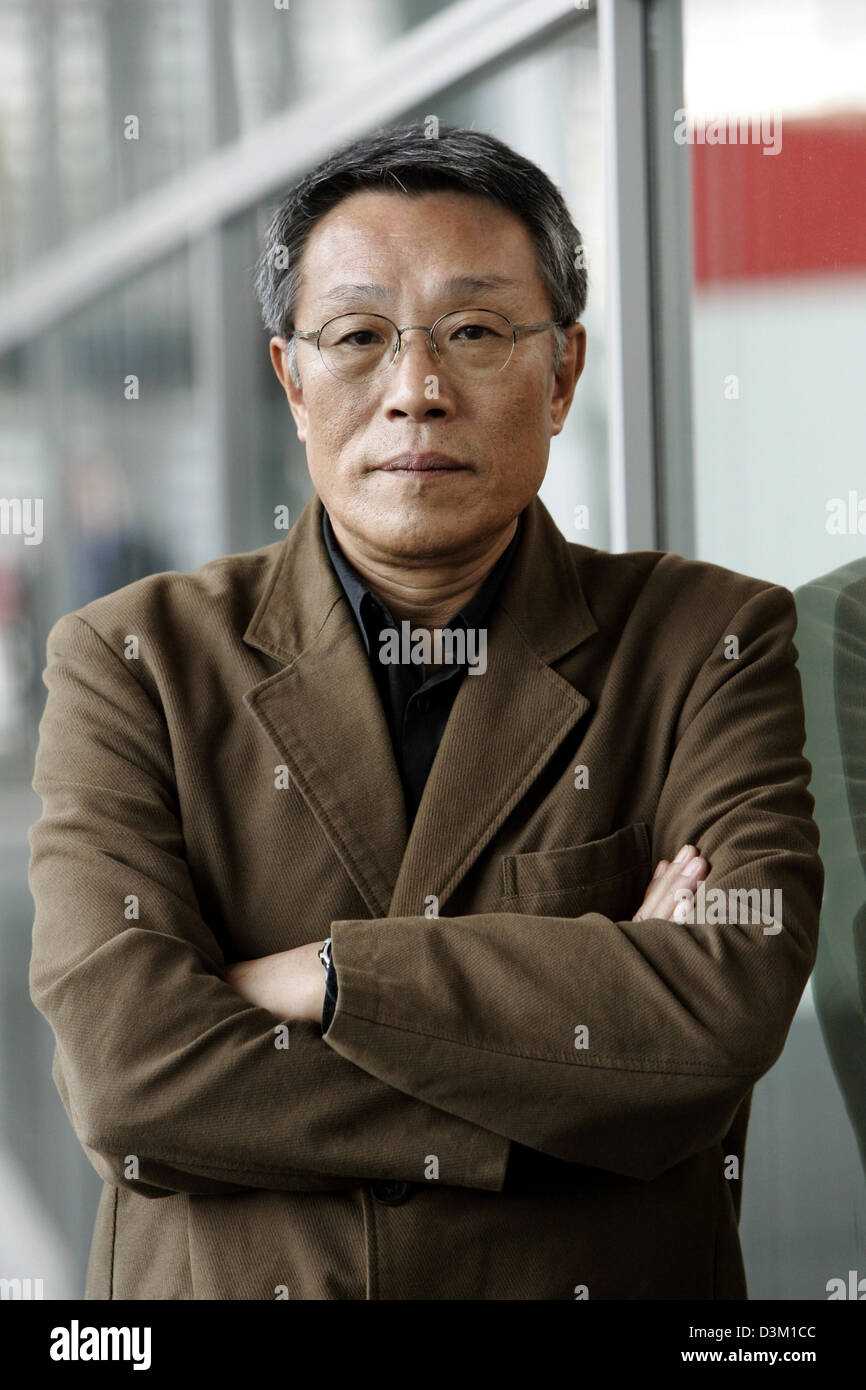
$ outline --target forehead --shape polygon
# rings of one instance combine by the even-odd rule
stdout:
[[[308,237],[301,262],[301,296],[337,302],[356,284],[376,287],[390,294],[432,294],[450,282],[463,282],[467,292],[474,287],[476,296],[502,294],[517,287],[530,288],[540,285],[533,242],[525,223],[515,214],[487,198],[449,190],[408,195],[389,191],[363,190],[346,197],[319,220]]]

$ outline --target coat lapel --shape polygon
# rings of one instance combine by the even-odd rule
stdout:
[[[384,713],[354,616],[322,539],[322,504],[315,493],[286,537],[270,581],[244,635],[244,641],[286,664],[246,693],[243,701],[266,731],[374,917],[385,917],[406,844],[407,828],[403,794]]]
[[[488,628],[486,673],[463,678],[409,835],[402,791],[384,713],[354,616],[321,537],[321,501],[314,495],[281,545],[269,582],[244,635],[245,641],[285,665],[247,692],[243,701],[268,734],[374,917],[423,914],[426,896],[436,893],[441,908],[564,738],[589,708],[589,700],[550,667],[598,629],[581,589],[576,558],[538,497],[528,507],[522,541],[497,597]]]

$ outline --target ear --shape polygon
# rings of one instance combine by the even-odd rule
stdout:
[[[269,342],[269,349],[272,366],[285,393],[295,422],[298,438],[302,442],[306,442],[307,425],[308,421],[302,386],[294,384],[289,371],[288,340],[274,335]]]
[[[581,323],[569,324],[566,330],[567,342],[559,368],[555,375],[550,404],[551,435],[555,435],[561,432],[570,408],[577,382],[583,370],[586,354],[586,330]]]

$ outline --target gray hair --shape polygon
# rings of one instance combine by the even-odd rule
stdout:
[[[288,355],[291,378],[299,386],[293,316],[300,286],[300,260],[309,235],[320,218],[353,192],[372,188],[410,195],[433,191],[454,190],[487,197],[522,219],[535,245],[539,271],[551,303],[551,317],[566,324],[577,321],[585,310],[588,282],[583,243],[559,189],[539,167],[490,134],[460,127],[440,126],[436,138],[429,137],[424,126],[409,125],[379,131],[339,149],[301,179],[278,206],[267,229],[265,246],[256,269],[255,286],[265,326],[271,334],[290,339]],[[563,328],[554,327],[554,370],[559,368],[568,338]]]

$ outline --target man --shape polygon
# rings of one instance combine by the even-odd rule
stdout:
[[[306,452],[315,493],[283,541],[182,574],[152,575],[59,620],[48,636],[47,699],[34,780],[45,807],[32,831],[33,997],[58,1036],[54,1077],[83,1146],[105,1181],[88,1273],[88,1298],[521,1299],[744,1298],[746,1287],[736,1227],[751,1088],[777,1058],[815,958],[822,871],[810,798],[791,594],[779,586],[658,551],[616,555],[565,541],[537,496],[552,436],[562,429],[584,361],[586,280],[578,236],[558,191],[535,165],[478,131],[400,129],[355,143],[306,177],[274,216],[258,279],[273,361]],[[712,889],[735,909],[720,921],[699,897]],[[742,911],[764,893],[773,913]]]

